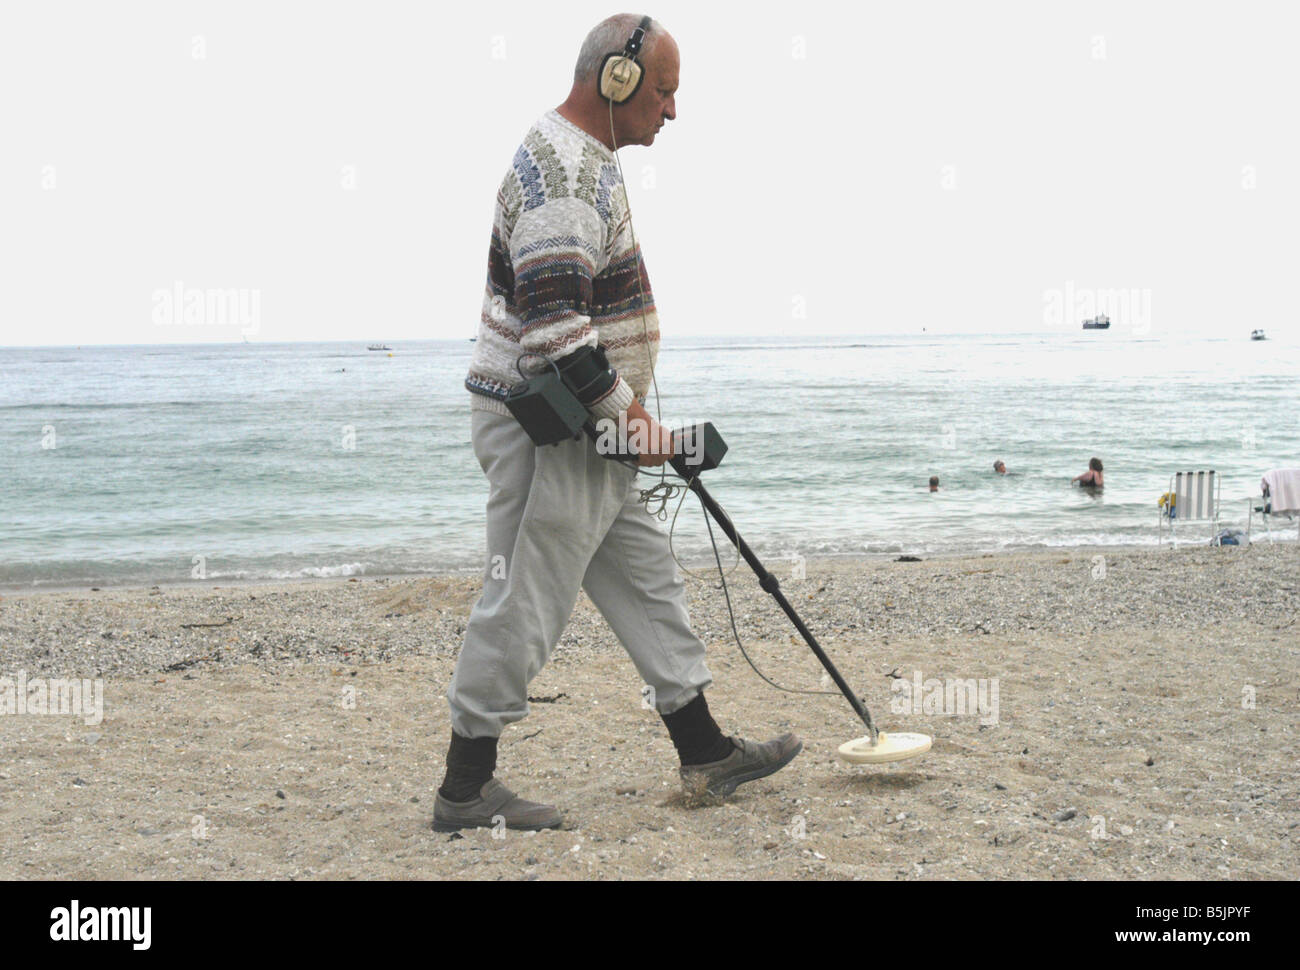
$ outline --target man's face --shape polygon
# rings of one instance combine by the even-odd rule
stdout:
[[[629,144],[652,145],[658,132],[666,122],[676,118],[675,95],[679,81],[679,52],[675,42],[669,35],[661,35],[641,61],[645,74],[640,88],[630,101],[614,109],[619,134],[618,141],[620,145]]]

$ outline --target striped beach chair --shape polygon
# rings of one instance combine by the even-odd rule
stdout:
[[[1208,522],[1210,526],[1210,538],[1214,539],[1219,533],[1219,477],[1214,469],[1178,472],[1171,476],[1168,492],[1173,496],[1173,505],[1160,511],[1160,542],[1162,545],[1166,526],[1175,549],[1177,544],[1177,527],[1199,522]]]

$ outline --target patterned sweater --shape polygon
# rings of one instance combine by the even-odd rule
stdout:
[[[553,110],[542,117],[526,135],[498,191],[481,317],[466,386],[472,394],[472,408],[509,414],[503,402],[509,387],[521,380],[515,361],[527,351],[556,361],[583,345],[603,345],[619,378],[605,397],[588,408],[596,417],[615,417],[636,398],[645,400],[659,346],[659,327],[650,285],[638,247],[633,247],[626,198],[612,151]],[[537,358],[526,358],[519,363],[529,375],[548,366]],[[645,321],[643,325],[638,273],[645,300]]]

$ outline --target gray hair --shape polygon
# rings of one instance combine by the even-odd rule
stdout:
[[[575,66],[574,75],[575,84],[595,78],[606,56],[611,53],[621,53],[627,42],[639,25],[644,15],[632,14],[619,14],[608,18],[591,30],[584,41]],[[657,39],[666,32],[657,21],[652,19],[641,48],[640,60],[649,53]]]

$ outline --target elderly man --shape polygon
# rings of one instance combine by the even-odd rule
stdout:
[[[625,421],[631,435],[648,444],[636,461],[644,467],[660,466],[672,455],[672,440],[644,409],[659,345],[658,321],[614,152],[627,144],[650,146],[665,123],[675,118],[680,54],[673,39],[649,17],[620,14],[592,29],[582,46],[567,101],[541,117],[524,138],[498,191],[483,311],[466,385],[472,396],[472,447],[490,485],[487,507],[487,559],[483,593],[472,611],[448,694],[452,731],[445,776],[435,801],[434,828],[440,831],[499,824],[518,829],[558,828],[562,820],[555,807],[522,800],[494,778],[497,744],[504,727],[528,715],[527,685],[546,662],[584,588],[626,649],[646,686],[678,752],[683,783],[690,790],[726,795],[742,783],[774,773],[797,755],[803,745],[792,733],[762,744],[724,736],[709,712],[702,690],[711,685],[703,643],[693,634],[666,536],[640,503],[636,469],[602,456],[587,438],[536,448],[505,405],[506,392],[519,380],[518,364],[533,373],[552,362],[565,372],[576,361],[598,376],[579,395],[592,417]]]

